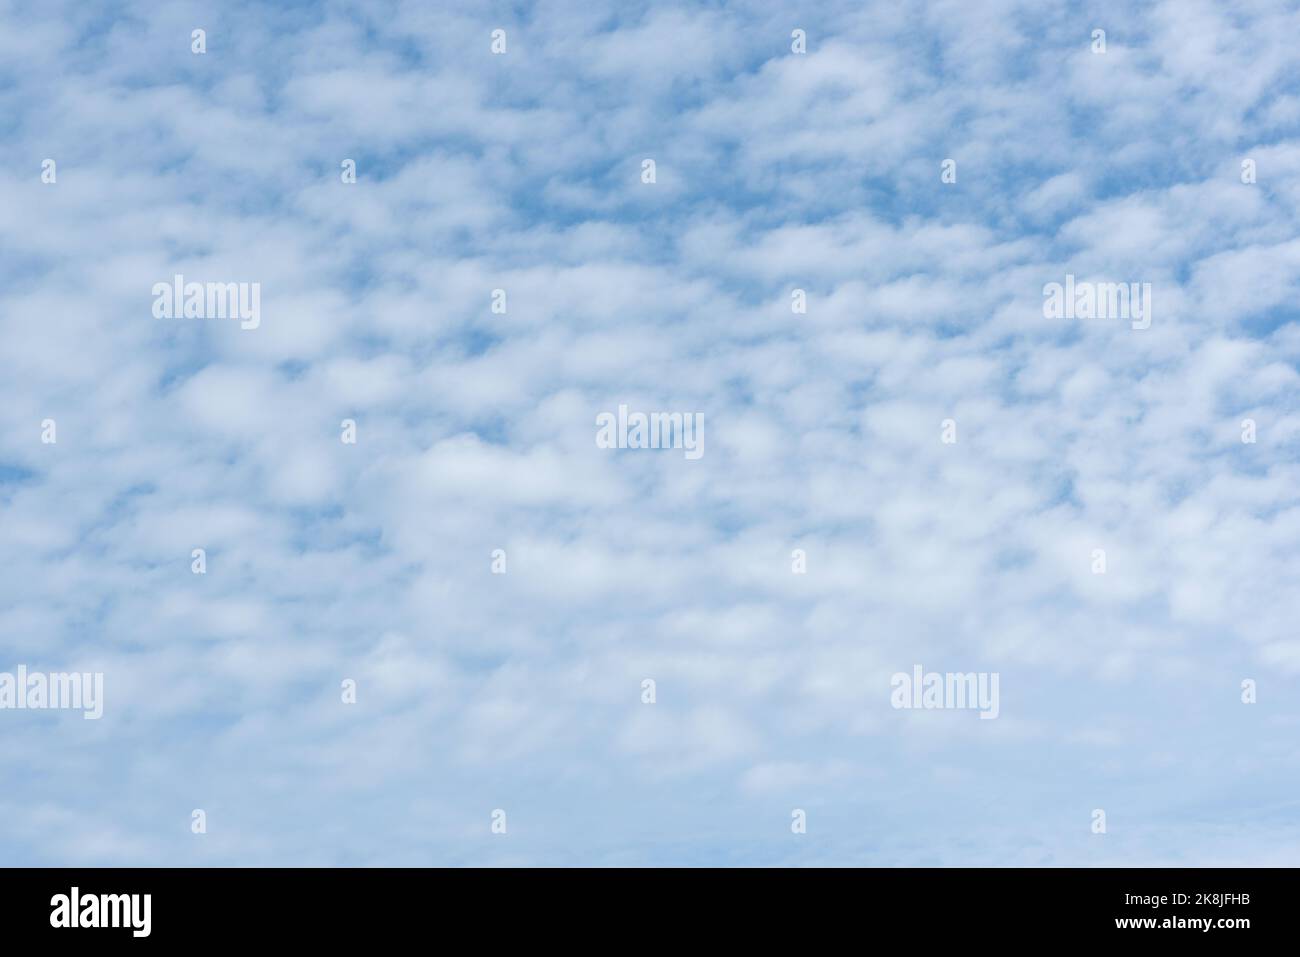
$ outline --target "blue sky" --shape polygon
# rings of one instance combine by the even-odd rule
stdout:
[[[1300,325],[1300,94],[1294,48],[1300,13],[1288,2],[663,4],[205,3],[0,4],[0,668],[104,673],[104,716],[0,709],[0,865],[544,864],[1183,865],[1300,863],[1300,634]],[[889,679],[914,667],[1000,675],[1000,714],[892,709]],[[151,288],[179,273],[195,281],[260,283],[261,325],[153,317]],[[1152,284],[1153,322],[1044,319],[1042,287],[1065,278]],[[596,447],[596,415],[619,408],[703,413],[705,453]],[[207,549],[207,574],[191,574],[192,549]],[[341,420],[356,420],[357,444],[340,442]]]

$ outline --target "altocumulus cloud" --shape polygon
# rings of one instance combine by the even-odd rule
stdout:
[[[460,6],[412,3],[5,5],[0,9],[0,669],[104,674],[102,719],[48,710],[0,710],[0,861],[17,864],[822,863],[1296,863],[1300,557],[1299,136],[1294,4],[947,2],[612,6],[573,2]],[[618,408],[702,415],[706,453],[596,446],[596,416]],[[153,315],[150,289],[179,275],[199,283],[259,283],[260,323]],[[1044,316],[1043,288],[1070,276],[1089,283],[1150,283],[1151,323]],[[965,710],[890,707],[891,675],[927,672],[999,675],[997,720]]]

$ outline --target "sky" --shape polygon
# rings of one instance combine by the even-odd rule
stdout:
[[[0,3],[0,671],[102,673],[103,717],[66,709],[0,709],[0,865],[1178,866],[1300,864],[1300,77],[1300,7],[1284,0],[1073,3],[1026,0],[776,3]],[[703,452],[598,445],[597,417],[620,407],[700,418]],[[1077,282],[1149,284],[1150,323],[1046,315],[1045,286]],[[158,315],[155,285],[184,281],[258,284],[259,322]],[[969,707],[895,708],[895,674],[996,675],[997,719]]]

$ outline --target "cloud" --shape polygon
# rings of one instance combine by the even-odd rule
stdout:
[[[451,14],[411,0],[380,16],[360,4],[122,6],[112,19],[66,4],[1,16],[0,145],[0,668],[103,670],[105,717],[0,710],[0,856],[31,864],[791,863],[1286,863],[1298,848],[1284,809],[1295,789],[1300,413],[1294,224],[1300,200],[1289,4],[1257,2],[1227,17],[1209,4],[1113,5],[1071,14],[1030,2],[708,6],[676,4],[621,15],[560,1]],[[928,670],[1001,674],[1001,717],[889,708],[889,677],[918,663]],[[150,287],[179,273],[195,281],[260,283],[262,325],[152,317]],[[1153,324],[1043,318],[1042,288],[1065,278],[1153,284]],[[706,453],[596,447],[596,415],[619,407],[704,414]],[[807,841],[789,833],[792,808],[809,810]],[[1092,808],[1106,807],[1112,831],[1089,834]],[[509,811],[508,837],[490,835],[492,809]],[[191,809],[208,810],[208,834],[190,833]],[[189,52],[193,28],[207,29],[208,53]],[[1244,678],[1259,682],[1258,704],[1240,703]],[[1089,51],[1094,26],[1108,30],[1107,53]],[[792,29],[808,31],[808,53],[791,53]],[[494,28],[507,30],[508,53],[491,54]]]

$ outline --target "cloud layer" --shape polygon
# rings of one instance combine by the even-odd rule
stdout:
[[[1294,51],[1300,16],[1288,2],[1113,4],[958,2],[600,6],[567,2],[457,10],[408,4],[116,4],[111,16],[73,4],[0,4],[0,669],[103,671],[105,715],[0,710],[0,864],[1298,864],[1300,506],[1300,103]],[[892,709],[889,677],[918,663],[930,670],[1000,673],[1001,716]],[[178,273],[199,281],[260,283],[262,324],[153,318],[151,288]],[[1153,284],[1153,324],[1043,318],[1043,286],[1066,278]],[[706,454],[597,448],[595,416],[619,408],[704,413]],[[793,808],[807,810],[808,834],[791,834]],[[1241,703],[1242,680],[1258,682],[1258,704]]]

